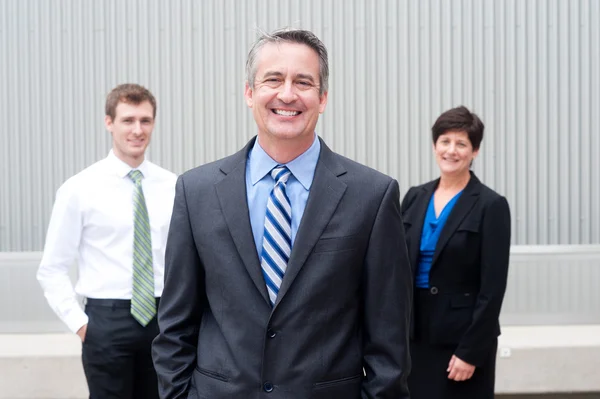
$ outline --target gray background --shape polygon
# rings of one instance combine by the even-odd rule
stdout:
[[[107,154],[111,140],[102,123],[105,93],[121,82],[137,82],[149,87],[158,98],[158,120],[149,159],[177,173],[232,153],[255,134],[255,125],[243,99],[245,55],[259,28],[270,30],[285,26],[308,28],[317,33],[330,50],[331,79],[329,105],[316,130],[334,150],[398,178],[403,193],[411,186],[438,176],[431,152],[429,127],[442,111],[462,103],[478,113],[486,124],[486,135],[474,169],[485,183],[508,197],[513,215],[513,245],[600,244],[600,23],[600,0],[452,0],[405,1],[327,0],[236,1],[150,0],[0,0],[0,231],[0,251],[41,251],[56,188],[66,179]]]
[[[232,153],[256,133],[254,123],[243,99],[245,55],[259,28],[267,31],[284,26],[312,29],[330,50],[331,75],[329,105],[316,130],[334,150],[398,178],[402,191],[438,176],[432,156],[429,129],[436,117],[444,110],[463,103],[481,116],[486,124],[486,136],[474,169],[486,184],[507,196],[512,208],[513,240],[509,281],[501,324],[600,324],[600,244],[600,230],[600,0],[119,0],[0,0],[0,333],[66,331],[48,307],[35,278],[55,191],[64,180],[108,154],[110,138],[103,125],[105,94],[118,83],[137,82],[147,86],[158,97],[158,119],[149,159],[177,173]],[[599,394],[575,395],[498,396],[507,399],[598,399]]]

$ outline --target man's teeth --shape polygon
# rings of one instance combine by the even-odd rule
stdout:
[[[275,109],[274,112],[279,115],[284,116],[295,116],[299,114],[301,112],[296,111],[292,111],[280,110]]]

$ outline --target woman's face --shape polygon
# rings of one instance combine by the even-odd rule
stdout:
[[[451,176],[459,176],[469,173],[470,165],[472,161],[478,155],[478,150],[474,150],[466,132],[464,131],[448,131],[439,136],[433,147],[436,160],[442,175]]]

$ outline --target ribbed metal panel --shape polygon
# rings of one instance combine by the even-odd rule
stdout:
[[[130,0],[126,1],[0,0],[0,202],[0,251],[30,251],[42,249],[55,190],[65,179],[107,154],[111,140],[103,125],[104,95],[119,82],[138,82],[150,88],[158,98],[158,121],[149,158],[176,173],[234,152],[255,133],[255,125],[243,99],[245,57],[258,29],[270,30],[287,25],[315,30],[329,48],[331,68],[330,102],[317,130],[334,150],[398,178],[402,192],[437,175],[428,131],[438,114],[461,103],[478,112],[486,124],[486,136],[474,168],[485,183],[508,197],[513,213],[513,244],[600,244],[600,58],[600,1],[590,0],[402,0],[255,0],[251,1],[217,0]]]
[[[43,293],[36,279],[36,273],[41,260],[42,252],[2,252],[0,258],[0,333],[49,332],[68,331],[67,327],[61,322],[48,305]],[[72,268],[71,273],[72,281],[76,280],[76,270]]]
[[[521,325],[600,324],[600,292],[597,287],[600,280],[600,245],[570,246],[513,246],[511,251],[508,283],[500,321],[504,325]]]
[[[513,246],[511,252],[508,285],[501,315],[501,325],[529,325],[600,324],[600,292],[597,285],[600,280],[600,244],[586,246]],[[0,333],[48,332],[67,331],[66,327],[54,314],[46,302],[35,276],[43,252],[0,253]],[[76,267],[71,268],[71,278],[76,279]]]

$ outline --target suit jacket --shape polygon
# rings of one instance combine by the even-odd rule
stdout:
[[[406,381],[409,370],[408,329],[412,295],[412,281],[400,212],[398,183],[389,177],[334,153],[323,143],[305,210],[296,236],[288,266],[274,308],[270,304],[250,224],[245,185],[246,162],[253,140],[243,150],[231,156],[186,172],[178,179],[174,208],[166,252],[165,286],[158,313],[160,332],[153,345],[153,354],[162,398],[251,399],[265,398],[332,399],[373,398],[408,398]]]
[[[511,227],[509,206],[506,199],[481,183],[472,172],[471,178],[452,210],[442,230],[434,252],[429,278],[431,296],[433,301],[432,314],[428,315],[429,321],[429,343],[456,345],[455,355],[470,364],[483,365],[500,332],[498,319],[505,291],[508,271]],[[416,276],[422,229],[429,201],[439,183],[439,179],[408,190],[402,202],[402,215],[406,233],[410,262]],[[411,337],[414,337],[414,320],[411,327]]]

